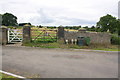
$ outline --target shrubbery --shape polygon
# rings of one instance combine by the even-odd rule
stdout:
[[[120,36],[114,34],[113,36],[112,34],[111,43],[116,45],[120,45]]]

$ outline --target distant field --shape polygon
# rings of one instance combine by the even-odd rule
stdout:
[[[65,29],[65,31],[72,31],[77,32],[79,30],[69,29]]]
[[[33,27],[32,29],[31,27],[31,35],[32,41],[39,42],[53,42],[57,41],[57,29],[53,29],[43,28],[37,28]]]

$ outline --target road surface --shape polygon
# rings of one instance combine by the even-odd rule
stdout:
[[[3,46],[2,61],[3,61],[2,68],[5,72],[6,71],[20,75],[26,77],[34,77],[49,78],[117,78],[118,76],[118,53],[116,52],[105,52],[89,51],[75,50],[57,49],[49,49],[35,48],[25,47]]]

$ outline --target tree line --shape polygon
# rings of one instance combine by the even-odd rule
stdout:
[[[82,27],[84,28],[88,30],[88,31],[103,32],[107,32],[107,31],[111,33],[118,33],[120,36],[120,19],[116,19],[118,18],[111,16],[113,15],[108,14],[107,15],[100,17],[100,19],[96,24],[96,26],[88,27],[89,26]],[[2,15],[2,25],[7,26],[18,26],[17,17],[14,15],[10,13],[6,13],[4,14],[0,14],[1,17]],[[73,29],[77,30],[81,28],[81,26],[65,26],[66,29]],[[54,26],[52,27],[47,27],[52,29],[57,27]],[[40,26],[37,26],[41,28],[42,28],[41,24]]]

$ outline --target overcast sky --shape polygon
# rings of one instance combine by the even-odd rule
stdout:
[[[25,22],[23,23],[29,22],[35,25],[47,25],[51,26],[53,25],[57,26],[62,25],[74,25],[91,26],[96,24],[96,22],[98,22],[100,17],[106,15],[106,14],[110,14],[116,17],[118,16],[118,4],[119,0],[0,0],[0,14],[7,13],[5,12],[11,13],[18,17],[18,22],[21,23]]]

